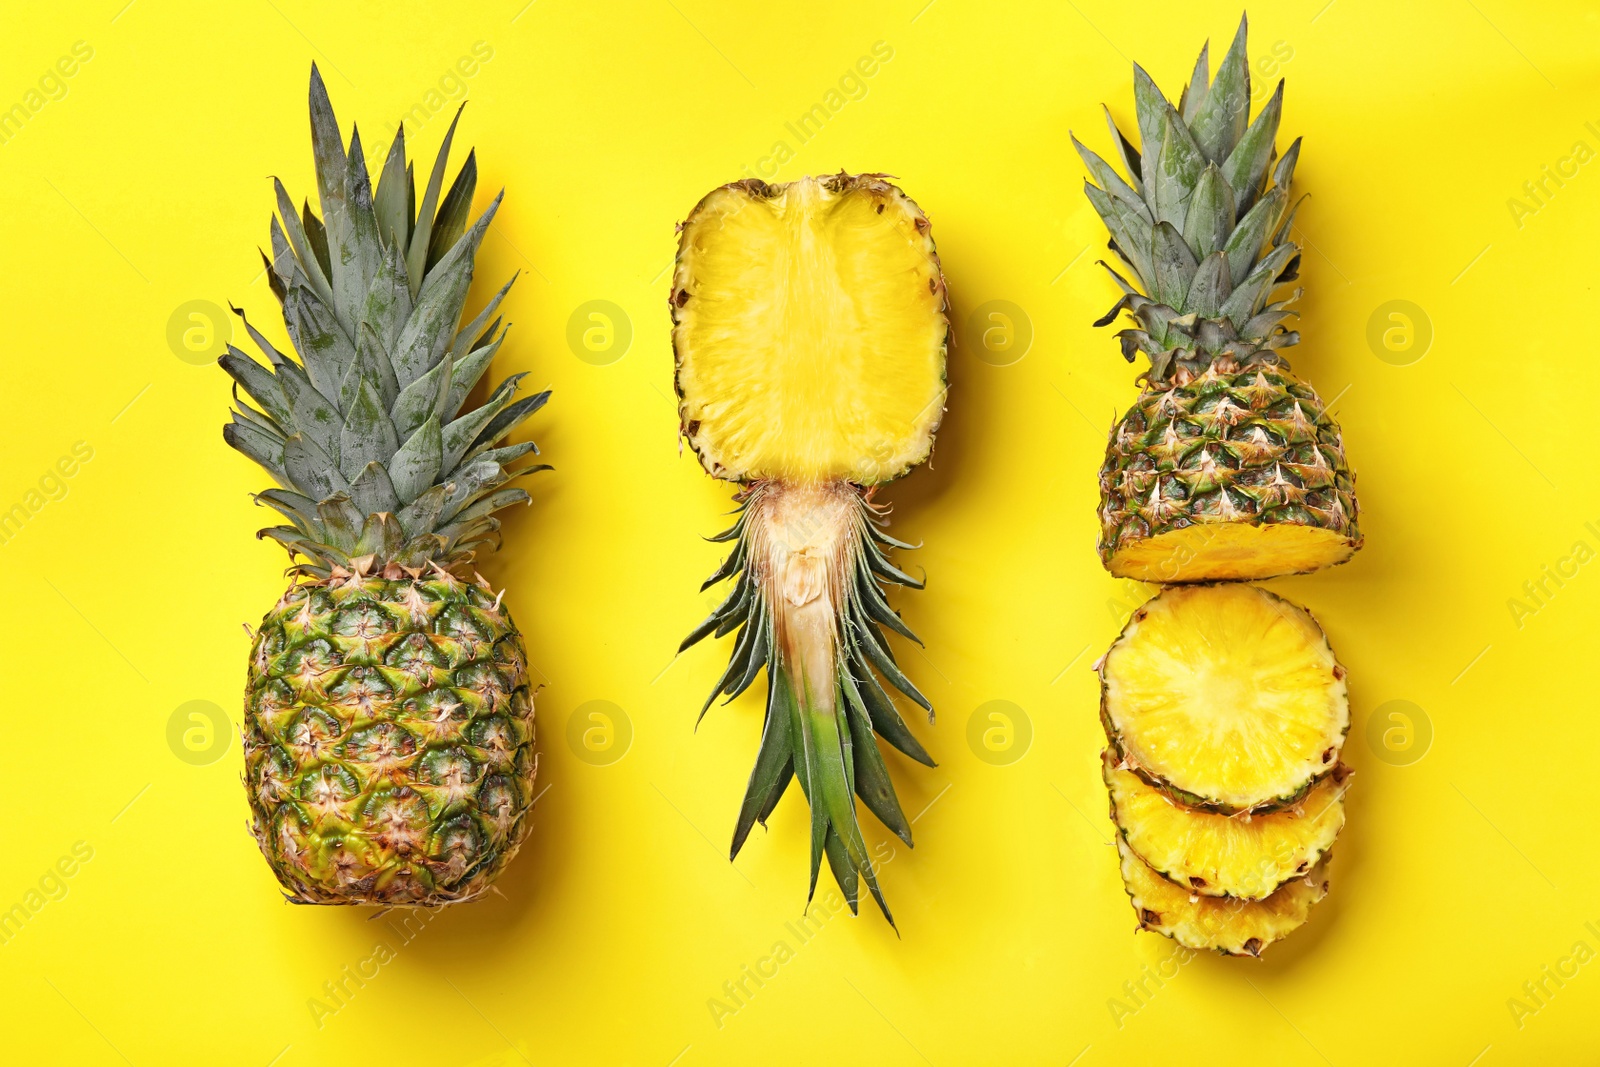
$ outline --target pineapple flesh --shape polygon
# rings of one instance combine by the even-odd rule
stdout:
[[[1179,805],[1124,766],[1107,750],[1103,755],[1103,774],[1111,799],[1111,815],[1125,844],[1145,864],[1172,882],[1205,896],[1258,900],[1267,897],[1292,878],[1306,874],[1328,852],[1344,824],[1343,796],[1350,773],[1342,766],[1320,781],[1299,804],[1281,811],[1250,816],[1231,816],[1197,811]]]
[[[1276,290],[1297,278],[1301,254],[1291,232],[1298,203],[1289,194],[1301,141],[1277,158],[1275,145],[1284,85],[1249,122],[1251,88],[1244,21],[1211,82],[1206,48],[1175,108],[1135,65],[1135,99],[1140,146],[1136,149],[1108,116],[1113,150],[1125,174],[1073,138],[1092,178],[1085,190],[1133,280],[1107,266],[1124,295],[1096,325],[1110,325],[1125,311],[1134,321],[1118,333],[1125,359],[1148,355],[1142,394],[1110,435],[1100,478],[1100,551],[1103,563],[1117,577],[1163,583],[1255,579],[1304,572],[1343,562],[1361,546],[1354,486],[1338,426],[1313,388],[1293,374],[1280,351],[1298,342],[1300,336],[1283,325],[1300,290],[1274,301]]]
[[[1326,895],[1328,885],[1326,857],[1307,873],[1294,878],[1262,901],[1200,895],[1173,883],[1150,868],[1119,838],[1118,845],[1124,884],[1142,929],[1160,933],[1193,950],[1213,950],[1231,956],[1259,956],[1270,944],[1285,937],[1305,923],[1312,907]]]
[[[1350,721],[1345,675],[1320,627],[1307,611],[1259,587],[1242,584],[1171,586],[1137,610],[1100,664],[1102,720],[1114,752],[1133,772],[1187,806],[1225,814],[1278,810],[1299,801],[1319,779],[1333,771]]]
[[[943,281],[926,216],[901,190],[873,175],[841,175],[771,187],[747,180],[722,187],[705,197],[683,225],[672,299],[680,415],[685,437],[710,474],[733,482],[847,482],[866,487],[895,479],[926,459],[944,410],[946,321]]]
[[[810,895],[824,855],[853,912],[862,882],[893,924],[856,814],[855,797],[909,847],[913,838],[875,734],[913,761],[934,765],[903,719],[889,690],[897,690],[932,715],[931,705],[899,667],[884,630],[917,640],[886,599],[882,584],[922,585],[889,561],[891,550],[911,548],[886,533],[886,508],[872,502],[875,489],[927,459],[944,409],[948,331],[944,283],[926,216],[903,192],[877,175],[842,174],[773,186],[752,179],[721,187],[703,198],[682,227],[670,302],[682,434],[710,474],[740,485],[738,520],[715,539],[733,543],[732,551],[703,588],[731,579],[727,599],[684,640],[680,651],[711,635],[737,633],[729,664],[700,714],[720,695],[731,701],[768,670],[767,706],[757,757],[735,825],[730,856],[736,858],[755,822],[764,824],[792,780],[797,780],[811,810]]]
[[[502,380],[480,405],[467,402],[506,336],[496,312],[509,282],[465,325],[463,311],[479,247],[500,200],[471,220],[478,167],[471,153],[447,192],[443,184],[455,123],[447,133],[420,200],[399,130],[374,189],[355,130],[346,151],[321,77],[313,66],[309,103],[321,217],[306,203],[298,213],[280,182],[266,275],[282,309],[293,352],[286,355],[244,321],[265,363],[231,346],[219,362],[236,383],[233,421],[223,429],[226,442],[264,467],[279,485],[256,496],[284,520],[260,532],[290,551],[292,583],[253,636],[244,717],[245,780],[257,842],[287,897],[295,903],[432,906],[469,900],[484,892],[515,855],[527,829],[535,774],[533,701],[522,637],[498,594],[470,570],[477,550],[499,543],[497,510],[530,498],[510,481],[546,467],[520,462],[537,451],[532,442],[505,444],[506,435],[546,402],[548,391],[515,400],[521,374]]]

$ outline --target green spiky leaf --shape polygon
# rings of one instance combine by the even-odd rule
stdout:
[[[414,167],[406,158],[406,137],[397,130],[374,193],[359,134],[353,130],[346,151],[321,74],[312,68],[309,102],[319,218],[308,199],[297,213],[283,183],[274,180],[276,211],[269,223],[268,282],[282,306],[292,354],[280,352],[240,314],[248,333],[268,361],[265,366],[231,346],[219,362],[234,381],[239,406],[223,434],[230,445],[263,465],[282,488],[258,496],[292,523],[261,532],[300,557],[299,572],[324,577],[364,553],[411,567],[455,563],[499,539],[495,510],[529,499],[525,490],[504,486],[510,479],[549,468],[542,464],[510,467],[536,450],[532,442],[502,443],[519,422],[543,406],[547,393],[516,401],[517,375],[501,384],[483,407],[465,408],[467,397],[506,337],[495,314],[510,287],[508,281],[466,325],[461,316],[478,248],[500,202],[499,196],[475,222],[468,221],[478,173],[474,152],[442,199],[443,176],[456,126],[447,131],[419,210]]]
[[[1112,246],[1131,267],[1138,286],[1116,275],[1124,295],[1095,325],[1110,325],[1124,313],[1136,321],[1117,333],[1125,358],[1143,352],[1151,358],[1148,380],[1157,384],[1176,374],[1197,374],[1214,358],[1225,356],[1236,364],[1284,364],[1277,351],[1296,342],[1299,335],[1282,327],[1281,305],[1267,306],[1274,288],[1295,278],[1300,262],[1289,190],[1301,148],[1299,139],[1273,164],[1283,93],[1282,82],[1252,121],[1249,115],[1251,84],[1247,47],[1248,20],[1243,20],[1213,79],[1208,72],[1209,47],[1203,47],[1175,108],[1166,100],[1142,67],[1134,66],[1133,85],[1140,144],[1135,150],[1106,112],[1115,155],[1133,177],[1128,181],[1091,149],[1072,139],[1092,179],[1084,191],[1110,232]]]

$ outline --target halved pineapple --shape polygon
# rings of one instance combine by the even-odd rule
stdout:
[[[1119,837],[1118,843],[1123,881],[1142,929],[1160,933],[1193,950],[1214,950],[1227,955],[1255,956],[1305,923],[1312,907],[1326,895],[1328,884],[1326,856],[1305,875],[1294,878],[1265,899],[1257,901],[1199,895],[1170,882],[1149,867]]]
[[[1224,584],[1170,587],[1138,609],[1100,664],[1102,724],[1119,758],[1145,780],[1187,806],[1228,814],[1279,809],[1299,801],[1319,778],[1333,770],[1350,723],[1345,673],[1312,615],[1304,609],[1253,585]]]
[[[891,549],[913,547],[887,534],[885,509],[872,494],[928,457],[944,408],[948,326],[944,283],[926,214],[880,174],[840,174],[771,185],[752,179],[720,187],[702,199],[681,227],[671,298],[681,432],[709,474],[740,484],[738,520],[714,540],[735,542],[731,554],[703,587],[732,579],[733,591],[681,646],[738,631],[729,664],[708,701],[739,696],[767,669],[769,701],[758,754],[734,830],[730,858],[737,855],[756,821],[764,823],[793,780],[811,807],[810,890],[813,894],[824,854],[853,912],[862,882],[892,922],[857,815],[855,796],[909,847],[914,840],[875,737],[928,766],[934,762],[907,728],[888,691],[897,690],[932,714],[932,705],[900,668],[882,630],[916,638],[885,597],[884,583],[923,584],[889,561]]]
[[[1112,751],[1103,752],[1103,774],[1110,794],[1113,819],[1124,841],[1141,860],[1166,878],[1201,895],[1257,900],[1267,897],[1291,879],[1312,869],[1333,844],[1344,824],[1343,798],[1350,772],[1342,766],[1323,778],[1298,805],[1275,813],[1233,816],[1196,811],[1176,804],[1137,775],[1119,765]]]

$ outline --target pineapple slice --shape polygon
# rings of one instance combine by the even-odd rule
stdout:
[[[1119,766],[1109,749],[1103,755],[1103,773],[1111,799],[1113,820],[1128,847],[1147,865],[1170,880],[1203,896],[1262,900],[1291,879],[1312,869],[1332,846],[1344,824],[1343,798],[1350,772],[1342,766],[1321,780],[1294,809],[1252,816],[1230,816],[1194,811],[1180,806],[1132,772]]]
[[[1193,950],[1213,950],[1232,956],[1259,956],[1268,946],[1290,934],[1306,922],[1311,908],[1328,893],[1327,856],[1305,875],[1293,879],[1265,899],[1257,901],[1196,895],[1158,875],[1118,838],[1122,877],[1141,928],[1162,934]]]
[[[1319,778],[1333,770],[1350,723],[1345,673],[1312,615],[1304,609],[1253,585],[1226,584],[1170,587],[1138,609],[1100,664],[1102,721],[1114,749],[1136,774],[1185,805],[1226,814],[1275,810],[1298,802]]]

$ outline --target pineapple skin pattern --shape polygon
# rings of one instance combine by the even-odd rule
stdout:
[[[1353,476],[1345,455],[1341,431],[1314,389],[1282,364],[1225,371],[1212,362],[1200,374],[1144,391],[1111,432],[1100,474],[1100,555],[1109,568],[1118,549],[1193,525],[1216,522],[1295,525],[1325,529],[1358,547],[1361,542]],[[1155,580],[1174,580],[1183,561],[1174,560],[1167,574],[1155,574]]]
[[[349,575],[294,584],[265,617],[252,643],[244,732],[246,775],[255,837],[293,903],[394,905],[461,902],[482,894],[516,854],[527,829],[535,770],[533,702],[522,638],[503,603],[487,587],[441,572],[416,576]]]

